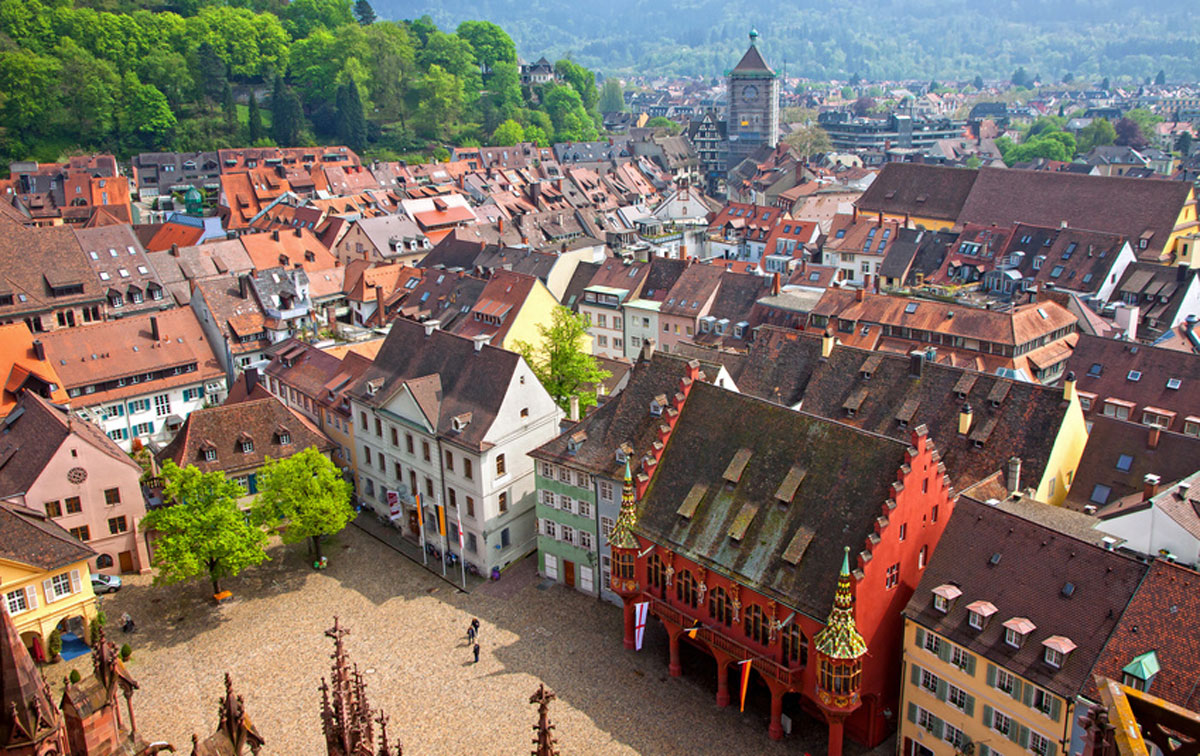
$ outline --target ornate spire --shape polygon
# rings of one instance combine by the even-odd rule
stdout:
[[[559,752],[555,747],[557,740],[553,737],[552,732],[555,728],[549,721],[548,710],[549,702],[556,698],[555,693],[546,690],[540,683],[538,690],[530,697],[530,704],[538,704],[539,720],[533,728],[537,735],[533,742],[535,749],[531,752],[531,756],[558,756]]]
[[[321,717],[329,756],[370,756],[402,752],[400,744],[390,745],[386,731],[386,717],[372,710],[366,694],[366,684],[358,668],[349,662],[344,643],[344,636],[350,632],[335,617],[334,626],[325,634],[334,641],[333,663],[329,683],[323,677],[320,689],[322,694]],[[382,735],[376,751],[374,725],[379,723]]]
[[[866,643],[856,627],[854,616],[853,598],[849,565],[849,547],[845,547],[843,560],[833,607],[824,628],[814,638],[814,645],[817,652],[831,659],[856,659],[862,657],[867,651]]]
[[[621,506],[618,518],[610,537],[610,545],[615,548],[636,549],[640,546],[632,531],[637,521],[636,499],[629,462],[626,458],[624,481]]]
[[[0,716],[0,751],[7,752],[8,748],[19,749],[23,746],[40,743],[50,738],[60,736],[60,719],[58,709],[52,704],[48,686],[36,668],[28,650],[22,642],[8,611],[0,610],[0,684],[2,692]]]

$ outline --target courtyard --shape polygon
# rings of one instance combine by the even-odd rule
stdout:
[[[328,544],[329,568],[318,573],[309,568],[303,545],[271,547],[271,560],[224,584],[235,596],[219,607],[208,601],[204,582],[153,588],[148,576],[128,577],[122,590],[103,599],[114,641],[134,646],[129,668],[141,687],[133,699],[139,729],[149,738],[168,740],[186,754],[193,732],[203,737],[215,729],[224,672],[229,672],[253,722],[266,740],[265,754],[315,756],[325,753],[319,715],[321,677],[329,676],[332,642],[323,635],[336,614],[350,631],[346,644],[352,662],[365,674],[371,704],[389,715],[389,734],[403,743],[406,754],[528,754],[537,710],[527,700],[541,682],[558,695],[550,711],[562,754],[823,753],[824,726],[806,718],[797,719],[792,736],[778,743],[767,739],[767,704],[752,693],[744,714],[714,705],[715,682],[703,670],[701,653],[684,656],[685,676],[673,679],[666,674],[666,636],[654,622],[641,653],[627,652],[622,647],[620,610],[580,594],[540,583],[528,558],[496,581],[465,594],[353,525]],[[473,616],[481,621],[480,662],[474,665],[464,632]],[[115,627],[123,611],[135,617],[138,633],[126,637]],[[90,657],[84,656],[70,665],[90,672]],[[60,681],[66,670],[51,667],[46,678]],[[890,753],[894,746],[886,742],[876,753]],[[851,743],[847,753],[863,753]]]

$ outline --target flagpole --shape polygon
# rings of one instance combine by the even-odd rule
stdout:
[[[462,527],[460,510],[456,501],[456,519],[459,543],[460,548],[459,553],[459,557],[462,579],[462,586],[464,591],[466,591],[465,554],[465,538]]]
[[[423,565],[427,567],[427,562],[428,554],[426,550],[425,529],[423,506],[421,496],[418,492],[416,498],[418,521],[418,525],[420,544],[420,549],[423,560]]]
[[[445,519],[445,510],[440,498],[440,494],[438,494],[435,500],[436,501],[439,514],[439,528],[443,544],[442,555],[442,562],[443,576],[445,579],[447,573],[446,566],[446,561],[448,549],[448,543],[446,534]]]

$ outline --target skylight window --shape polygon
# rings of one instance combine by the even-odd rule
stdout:
[[[906,314],[914,314],[917,310],[918,304],[914,302],[906,303],[905,310],[904,310]]]
[[[1055,265],[1050,274],[1050,278],[1056,278],[1060,277],[1064,270],[1064,266],[1060,265]],[[1043,311],[1039,310],[1039,314]],[[1045,315],[1042,316],[1045,317]]]
[[[1094,363],[1087,369],[1087,375],[1090,377],[1100,377],[1103,371],[1103,367],[1101,363]]]
[[[1088,500],[1097,505],[1103,505],[1107,503],[1108,498],[1111,493],[1111,487],[1101,484],[1096,484]]]
[[[1131,468],[1133,460],[1133,456],[1126,454],[1120,454],[1116,464],[1116,469],[1122,472],[1128,472]]]
[[[1169,378],[1166,384],[1166,388],[1173,390],[1178,390],[1181,386],[1181,379],[1175,378]]]
[[[1135,370],[1130,370],[1127,375],[1127,379],[1131,381],[1135,382],[1139,381],[1142,376],[1142,372]]]

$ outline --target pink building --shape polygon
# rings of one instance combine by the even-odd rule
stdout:
[[[56,523],[97,552],[90,565],[94,573],[149,572],[150,560],[145,538],[139,534],[139,524],[146,511],[140,484],[141,468],[99,429],[31,392],[24,392],[0,428],[0,498],[47,513]]]

